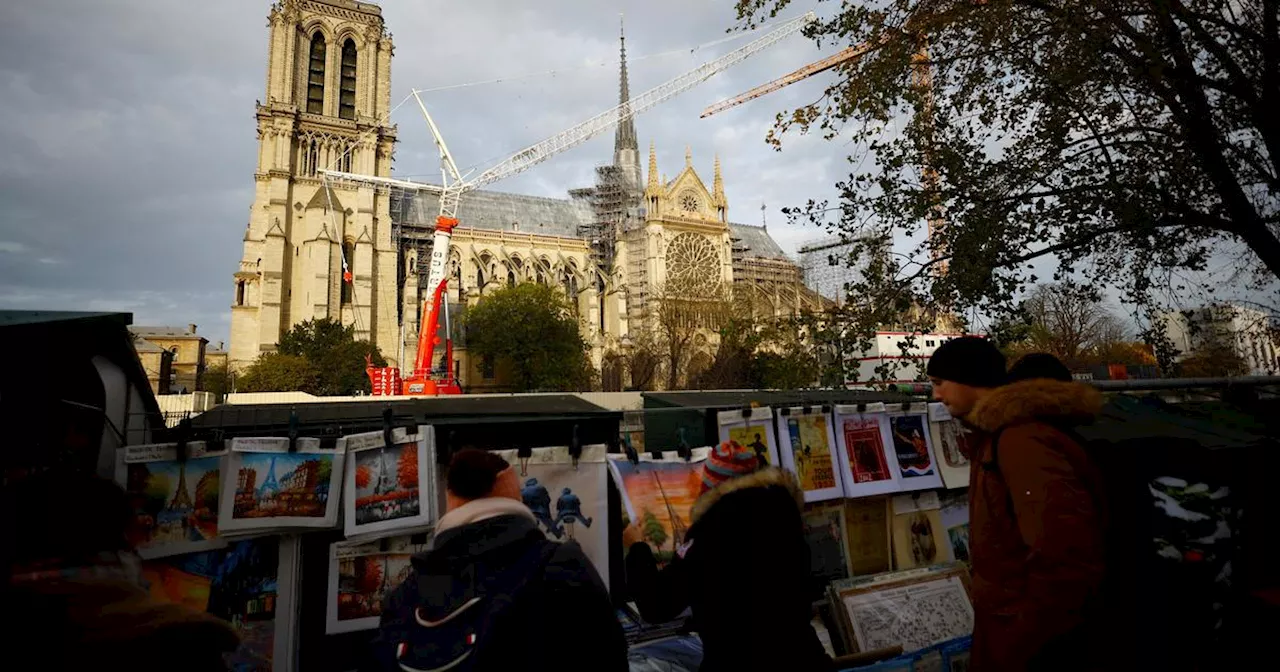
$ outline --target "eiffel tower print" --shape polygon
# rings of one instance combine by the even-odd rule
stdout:
[[[179,463],[179,480],[174,497],[167,507],[170,510],[185,510],[194,508],[193,502],[189,494],[185,478],[185,465]]]
[[[273,455],[269,464],[268,472],[263,482],[258,491],[258,496],[261,498],[271,494],[276,494],[279,490],[279,486],[275,472],[276,465],[275,458]]]

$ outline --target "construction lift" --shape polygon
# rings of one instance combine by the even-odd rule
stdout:
[[[783,23],[770,32],[735,50],[626,101],[575,126],[518,152],[471,179],[461,174],[440,132],[417,91],[413,93],[439,151],[443,177],[441,185],[328,170],[319,171],[326,187],[336,184],[401,189],[407,191],[436,193],[439,197],[439,212],[436,222],[417,350],[413,371],[403,378],[402,388],[378,385],[379,381],[397,381],[399,372],[391,368],[380,369],[369,365],[367,369],[377,394],[390,387],[392,393],[425,396],[462,393],[453,373],[451,332],[447,317],[445,274],[452,230],[459,225],[458,208],[463,194],[520,173],[560,153],[582,144],[621,123],[698,85],[712,76],[781,41],[817,19],[812,11]],[[432,366],[437,348],[444,341],[443,366]],[[446,319],[443,339],[438,331],[442,312]]]

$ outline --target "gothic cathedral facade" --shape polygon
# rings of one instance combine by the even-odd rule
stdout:
[[[243,255],[235,274],[229,363],[239,369],[274,347],[291,326],[309,319],[329,317],[354,327],[358,338],[372,341],[390,358],[398,353],[397,267],[399,252],[392,243],[388,195],[367,187],[323,189],[317,170],[330,169],[383,176],[390,175],[397,129],[388,123],[392,45],[378,6],[350,0],[279,0],[270,11],[266,99],[256,106],[259,149],[255,174],[255,195],[244,236]]]

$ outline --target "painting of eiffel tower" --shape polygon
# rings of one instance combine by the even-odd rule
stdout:
[[[280,491],[275,471],[276,467],[276,460],[273,455],[270,459],[270,464],[268,468],[268,472],[262,484],[259,488],[257,494],[260,499],[267,498],[276,494]]]
[[[193,501],[189,493],[186,480],[186,471],[185,464],[179,464],[178,482],[175,494],[167,508],[172,511],[183,511],[193,509],[194,507]]]

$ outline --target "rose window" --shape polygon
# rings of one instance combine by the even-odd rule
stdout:
[[[704,236],[692,233],[681,233],[674,238],[668,246],[666,262],[667,270],[667,284],[673,291],[683,294],[710,296],[718,289],[720,282],[720,262],[714,245]]]

